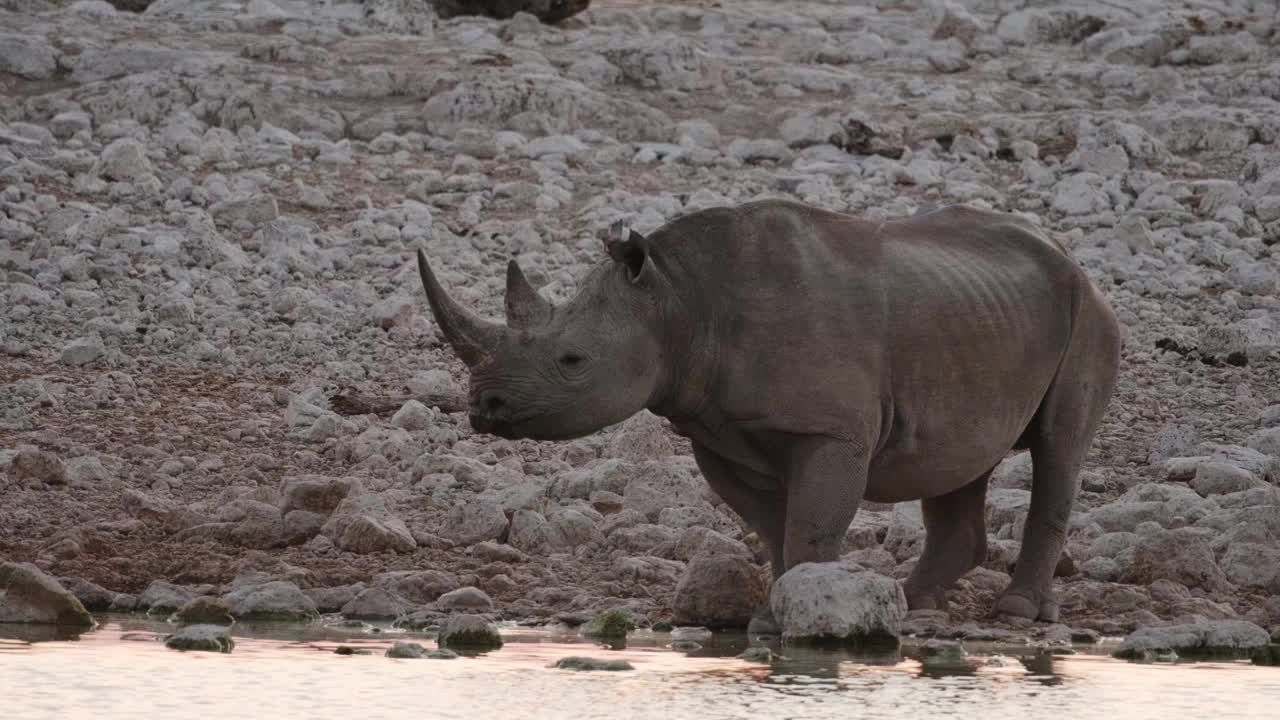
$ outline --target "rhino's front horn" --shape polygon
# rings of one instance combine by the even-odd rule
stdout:
[[[536,291],[523,273],[517,261],[513,257],[508,264],[507,271],[505,305],[508,327],[522,329],[538,327],[549,321],[553,305]]]
[[[504,330],[501,325],[478,317],[455,302],[443,289],[434,275],[423,251],[419,249],[417,253],[419,273],[434,316],[450,344],[463,362],[471,367],[479,363],[494,350]]]

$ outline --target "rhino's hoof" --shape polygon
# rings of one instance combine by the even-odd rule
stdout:
[[[1021,595],[1013,594],[1006,594],[998,600],[995,607],[996,613],[1035,620],[1039,614],[1040,606],[1031,599]]]
[[[947,603],[944,590],[905,590],[909,610],[913,611],[920,610],[947,610]]]
[[[749,623],[747,631],[749,635],[754,636],[764,635],[771,636],[780,634],[775,618],[767,605],[756,611]]]
[[[997,615],[1002,614],[1055,624],[1058,620],[1059,610],[1057,603],[1047,598],[1041,600],[1038,604],[1032,599],[1018,594],[1010,593],[1001,597],[996,603],[995,610]]]

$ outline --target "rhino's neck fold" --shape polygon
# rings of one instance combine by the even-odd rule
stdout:
[[[664,327],[672,329],[663,336],[663,367],[657,389],[648,406],[649,410],[676,423],[683,421],[696,421],[703,413],[709,403],[717,365],[716,345],[710,328],[692,324],[689,318],[696,317],[678,306],[673,318],[667,318]]]

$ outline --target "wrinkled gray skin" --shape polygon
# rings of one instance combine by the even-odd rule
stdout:
[[[450,300],[419,251],[419,268],[436,319],[459,356],[470,366],[471,423],[476,430],[508,438],[562,440],[589,434],[647,408],[690,438],[704,478],[769,546],[774,577],[802,562],[835,560],[861,500],[895,502],[922,499],[926,547],[904,587],[911,608],[945,608],[945,590],[986,558],[985,497],[990,472],[1013,449],[1030,448],[1034,466],[1032,501],[1014,574],[996,612],[1055,622],[1052,577],[1064,544],[1082,462],[1115,386],[1121,342],[1117,320],[1101,294],[1063,248],[1014,216],[955,205],[880,224],[787,201],[763,201],[689,214],[644,237],[615,225],[606,243],[610,258],[594,269],[574,299],[554,308],[531,287],[514,261],[507,266],[507,326],[479,319]]]

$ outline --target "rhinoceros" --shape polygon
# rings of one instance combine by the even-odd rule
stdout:
[[[423,251],[417,251],[420,276],[433,314],[448,343],[469,369],[468,415],[473,430],[506,438],[565,440],[593,433],[648,408],[691,441],[696,463],[712,489],[755,531],[768,549],[774,579],[799,563],[834,561],[862,499],[886,504],[920,499],[927,536],[922,554],[902,588],[911,609],[944,608],[946,589],[986,558],[985,498],[990,474],[1012,449],[1029,449],[1033,462],[1032,495],[1023,541],[1010,584],[996,603],[996,613],[1056,622],[1052,579],[1064,545],[1080,468],[1115,387],[1122,341],[1117,319],[1102,294],[1062,246],[1019,216],[956,205],[881,223],[785,200],[762,200],[692,212],[646,235],[615,223],[604,238],[607,253],[571,300],[555,306],[533,288],[513,258],[506,266],[505,325],[476,315],[452,299],[438,281]]]

